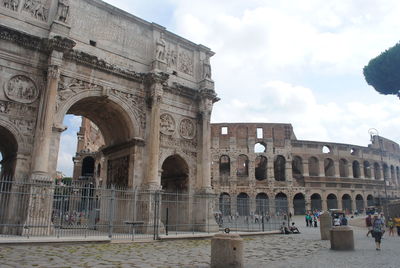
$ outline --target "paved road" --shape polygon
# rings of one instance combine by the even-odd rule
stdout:
[[[210,255],[210,240],[177,240],[171,241],[144,243],[116,244],[44,245],[0,246],[0,267],[132,267],[209,267]],[[375,250],[374,242],[371,237],[367,238],[363,229],[355,227],[356,250],[352,252],[337,252],[329,249],[329,241],[319,241],[319,228],[306,228],[301,218],[297,218],[302,234],[294,235],[273,235],[244,238],[245,248],[245,267],[319,267],[399,267],[400,245],[400,237],[384,237],[381,252]]]

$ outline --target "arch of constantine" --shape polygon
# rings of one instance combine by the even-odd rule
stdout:
[[[195,44],[168,31],[163,26],[147,22],[99,0],[68,1],[30,0],[10,1],[0,0],[0,125],[1,177],[3,181],[26,182],[48,185],[54,184],[61,133],[67,128],[62,124],[66,114],[83,116],[95,124],[101,133],[104,145],[100,148],[103,164],[100,168],[104,184],[150,191],[160,191],[162,177],[171,192],[179,190],[189,193],[211,194],[210,167],[210,119],[213,103],[218,100],[211,77],[210,57],[214,54],[208,47]],[[52,200],[26,199],[27,208],[16,224],[39,218],[45,222],[49,217]],[[13,213],[13,197],[5,196],[8,208],[2,210],[0,219],[9,219]],[[48,194],[45,187],[30,187],[31,196]],[[168,183],[178,172],[181,181]]]

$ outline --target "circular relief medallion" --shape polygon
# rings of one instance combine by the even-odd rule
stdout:
[[[179,132],[182,137],[188,139],[192,139],[195,137],[196,131],[195,126],[192,120],[188,119],[182,119],[180,123]]]
[[[21,75],[16,75],[11,78],[5,86],[5,95],[11,100],[13,100],[22,103],[31,103],[35,101],[38,97],[39,95],[39,91],[33,81],[29,78],[25,76]]]
[[[171,115],[166,113],[165,113],[160,116],[160,132],[166,135],[172,135],[175,131],[176,126],[175,121]]]

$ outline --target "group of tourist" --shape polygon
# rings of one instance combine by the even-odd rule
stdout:
[[[291,226],[287,226],[286,223],[287,222],[283,222],[281,226],[280,227],[281,234],[293,234],[291,233],[296,234],[296,233],[298,234],[300,233],[299,229],[296,227],[294,222],[293,221]]]
[[[376,248],[377,251],[381,250],[381,239],[385,232],[385,226],[388,228],[389,232],[389,236],[394,236],[394,229],[396,226],[398,236],[400,236],[400,214],[393,218],[391,217],[388,218],[387,222],[385,222],[385,218],[382,212],[380,215],[376,212],[373,216],[369,215],[366,217],[365,222],[368,229],[368,231],[366,235],[368,237],[370,233],[371,235],[375,240]]]
[[[320,214],[320,212],[319,211],[316,211],[312,212],[307,212],[305,216],[306,226],[309,227],[318,227],[318,222]]]

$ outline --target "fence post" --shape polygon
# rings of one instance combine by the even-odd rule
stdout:
[[[154,194],[154,227],[153,236],[153,240],[158,240],[159,238],[158,228],[159,216],[159,204],[160,200],[159,195],[159,191],[155,191]]]
[[[115,186],[113,185],[111,185],[111,195],[109,207],[109,238],[112,238],[113,228],[114,205],[115,195]]]

